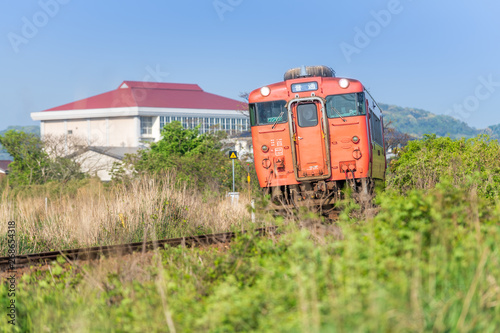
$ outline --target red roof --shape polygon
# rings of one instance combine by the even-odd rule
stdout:
[[[0,160],[0,169],[5,170],[7,170],[9,164],[13,162],[9,160]]]
[[[205,92],[196,84],[161,83],[151,82],[125,81],[115,90],[56,107],[44,111],[52,111],[111,108],[120,107],[146,107],[169,108],[206,109],[231,110],[241,110],[246,107],[246,103],[228,98]]]

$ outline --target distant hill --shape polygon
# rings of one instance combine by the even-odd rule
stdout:
[[[425,110],[410,108],[405,108],[397,106],[380,103],[379,106],[384,111],[384,123],[391,121],[394,128],[398,131],[419,138],[426,134],[434,133],[439,136],[449,136],[452,138],[459,138],[463,137],[470,138],[483,133],[489,134],[493,139],[500,139],[500,124],[491,126],[485,129],[477,129],[466,124],[466,123],[447,115],[437,115]]]
[[[22,131],[28,133],[32,133],[38,136],[40,136],[40,127],[38,126],[8,126],[7,129],[0,131],[0,135],[2,135],[8,131],[11,130],[15,130]],[[0,160],[12,160],[12,157],[5,151],[1,145],[0,146]]]
[[[496,124],[498,125],[493,125],[488,127],[484,132],[489,135],[493,138],[498,139],[500,139],[500,124]]]
[[[21,131],[28,133],[32,133],[38,136],[40,136],[40,126],[33,125],[35,126],[9,126],[5,129],[1,131],[0,130],[0,135],[2,135],[6,132],[10,130],[14,130]]]

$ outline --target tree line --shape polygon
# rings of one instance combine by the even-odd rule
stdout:
[[[115,163],[112,171],[115,182],[125,182],[129,179],[138,175],[162,176],[167,173],[174,173],[178,182],[204,189],[218,190],[230,188],[232,182],[231,163],[227,155],[231,143],[227,143],[227,133],[220,131],[215,133],[199,134],[199,128],[185,129],[180,122],[174,122],[164,125],[159,142],[151,143],[148,148],[139,150],[137,154],[127,154],[122,163]],[[85,140],[75,137],[55,136],[45,135],[42,140],[38,135],[17,130],[9,130],[0,136],[0,143],[13,158],[13,162],[9,166],[9,183],[10,187],[41,184],[54,181],[63,183],[73,180],[80,180],[89,176],[89,172],[83,173],[81,169],[82,160],[77,157],[89,149],[91,145]],[[249,172],[254,169],[249,163],[238,161],[236,168],[236,177],[241,184],[245,183]]]

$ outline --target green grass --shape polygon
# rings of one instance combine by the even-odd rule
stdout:
[[[50,272],[37,273],[23,277],[18,287],[18,331],[87,332],[165,332],[174,327],[177,332],[499,332],[500,325],[500,208],[475,197],[475,193],[444,183],[429,191],[411,191],[404,197],[391,191],[378,195],[379,213],[374,219],[357,218],[344,214],[339,224],[343,234],[342,240],[332,236],[317,236],[313,229],[299,229],[294,225],[283,226],[284,234],[278,238],[260,238],[244,234],[227,250],[170,248],[146,257],[133,257],[123,260],[111,258],[83,268],[62,268],[60,264],[52,264]],[[3,284],[0,288],[0,307],[5,309],[7,298],[6,288]],[[0,330],[7,332],[9,328],[5,320],[0,322]]]

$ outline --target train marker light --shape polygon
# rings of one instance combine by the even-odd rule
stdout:
[[[340,87],[344,89],[348,87],[349,85],[349,81],[347,79],[343,78],[338,81],[340,82],[338,82]]]
[[[269,151],[269,147],[267,145],[263,145],[261,148],[264,153],[267,153]]]
[[[262,165],[265,169],[269,169],[271,165],[271,161],[267,158],[266,158],[262,160]]]
[[[358,148],[356,148],[353,152],[352,154],[354,159],[359,160],[362,156],[361,150]]]
[[[269,87],[265,86],[263,87],[262,87],[260,91],[261,95],[265,97],[269,96],[269,95],[271,91]]]
[[[352,142],[355,144],[359,143],[360,140],[359,137],[355,136],[352,137]]]

